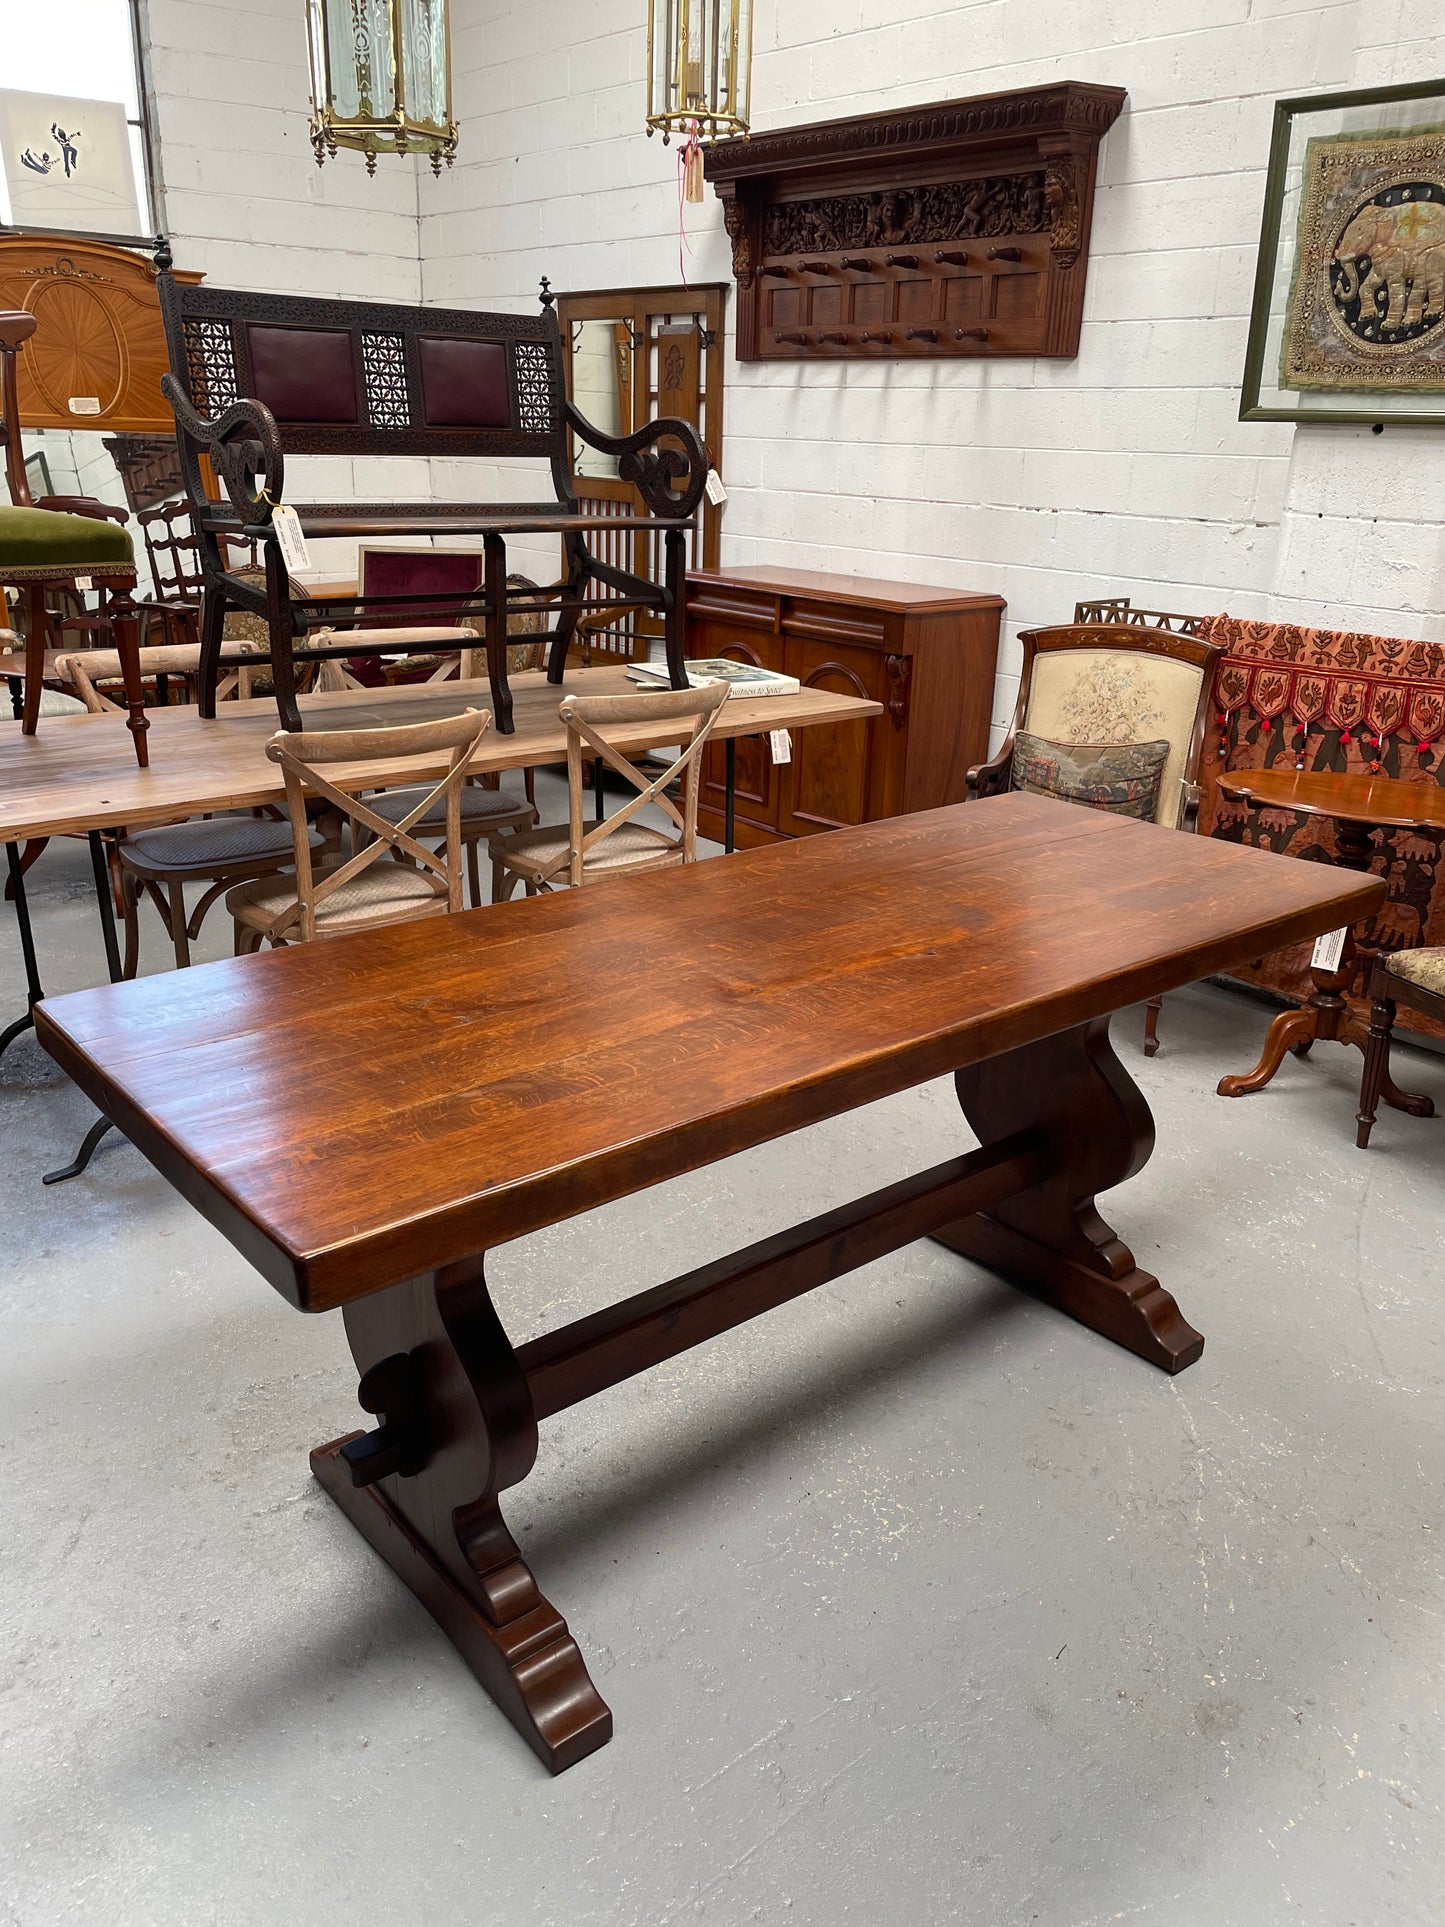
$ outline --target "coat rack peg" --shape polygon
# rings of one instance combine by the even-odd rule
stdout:
[[[958,328],[954,330],[953,338],[957,341],[972,340],[982,342],[988,341],[988,330],[984,328]]]
[[[967,266],[969,258],[966,252],[959,250],[941,250],[934,253],[934,264],[942,265]]]
[[[862,272],[872,272],[874,265],[873,260],[863,257],[842,257],[841,264],[843,269]]]
[[[915,270],[918,266],[918,255],[910,253],[891,253],[885,256],[885,266]]]
[[[849,337],[843,332],[821,332],[817,337],[818,342],[824,344],[847,345]]]
[[[1021,250],[1015,246],[1000,246],[987,249],[987,259],[993,261],[1019,262],[1022,257]]]
[[[938,331],[933,328],[913,328],[906,331],[905,339],[911,341],[922,341],[930,343],[936,343],[938,339]]]
[[[799,266],[800,271],[812,274],[825,275],[833,273],[833,265],[829,262],[822,260],[800,261]]]
[[[886,331],[880,332],[874,332],[864,331],[859,338],[862,343],[885,345],[891,344],[893,337],[891,333]]]
[[[780,333],[775,333],[775,340],[779,343],[783,343],[799,345],[807,345],[808,337],[805,333],[799,332]]]
[[[786,279],[790,277],[792,270],[785,266],[777,265],[766,265],[761,268],[760,272],[763,276]]]

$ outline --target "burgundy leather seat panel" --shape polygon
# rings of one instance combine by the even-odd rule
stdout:
[[[252,323],[246,329],[255,398],[264,403],[279,422],[356,424],[360,421],[351,334],[347,330],[307,329]]]
[[[505,343],[470,340],[464,338],[420,336],[418,342],[424,409],[427,426],[501,428],[510,425],[511,414],[508,375],[508,351]]]

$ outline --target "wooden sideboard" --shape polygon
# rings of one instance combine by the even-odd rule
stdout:
[[[724,655],[796,676],[803,686],[868,698],[886,705],[880,718],[798,732],[789,764],[773,764],[766,736],[739,739],[736,752],[736,841],[740,848],[963,801],[966,770],[987,755],[1000,623],[1005,604],[1001,597],[843,575],[757,566],[690,573],[687,580],[687,655],[694,658]],[[706,836],[722,840],[725,790],[724,750],[720,744],[707,751],[700,802],[700,827]]]

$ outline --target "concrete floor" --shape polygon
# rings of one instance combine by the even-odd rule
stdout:
[[[537,1473],[507,1510],[546,1590],[567,1616],[617,1721],[613,1744],[552,1782],[417,1606],[311,1482],[307,1448],[360,1422],[340,1318],[300,1318],[128,1146],[111,1141],[84,1179],[45,1191],[38,1176],[68,1156],[91,1111],[28,1039],[0,1065],[5,1215],[0,1451],[5,1581],[0,1597],[0,1921],[147,1927],[408,1921],[542,1927],[964,1922],[971,1927],[1411,1927],[1445,1920],[1441,1734],[1445,1436],[1444,1125],[1384,1114],[1369,1154],[1352,1148],[1356,1058],[1327,1045],[1252,1100],[1217,1100],[1216,1077],[1251,1063],[1267,1013],[1207,986],[1168,999],[1161,1057],[1143,1060],[1137,1012],[1115,1022],[1121,1053],[1155,1107],[1160,1148],[1109,1214],[1209,1339],[1201,1364],[1173,1381],[929,1243],[916,1245],[548,1424]],[[965,1139],[946,1084],[912,1092],[505,1248],[492,1269],[502,1315],[519,1339],[953,1152]],[[57,844],[32,877],[46,979],[55,991],[101,976],[84,844]],[[1445,1061],[1402,1052],[1402,1072],[1445,1106]],[[0,982],[13,1003],[20,973],[11,915],[0,916]]]

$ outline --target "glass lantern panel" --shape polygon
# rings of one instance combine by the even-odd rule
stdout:
[[[443,128],[449,123],[446,0],[400,0],[405,107],[410,118]]]
[[[328,61],[328,89],[333,110],[342,118],[385,118],[395,112],[396,96],[389,0],[326,0],[326,25]]]

